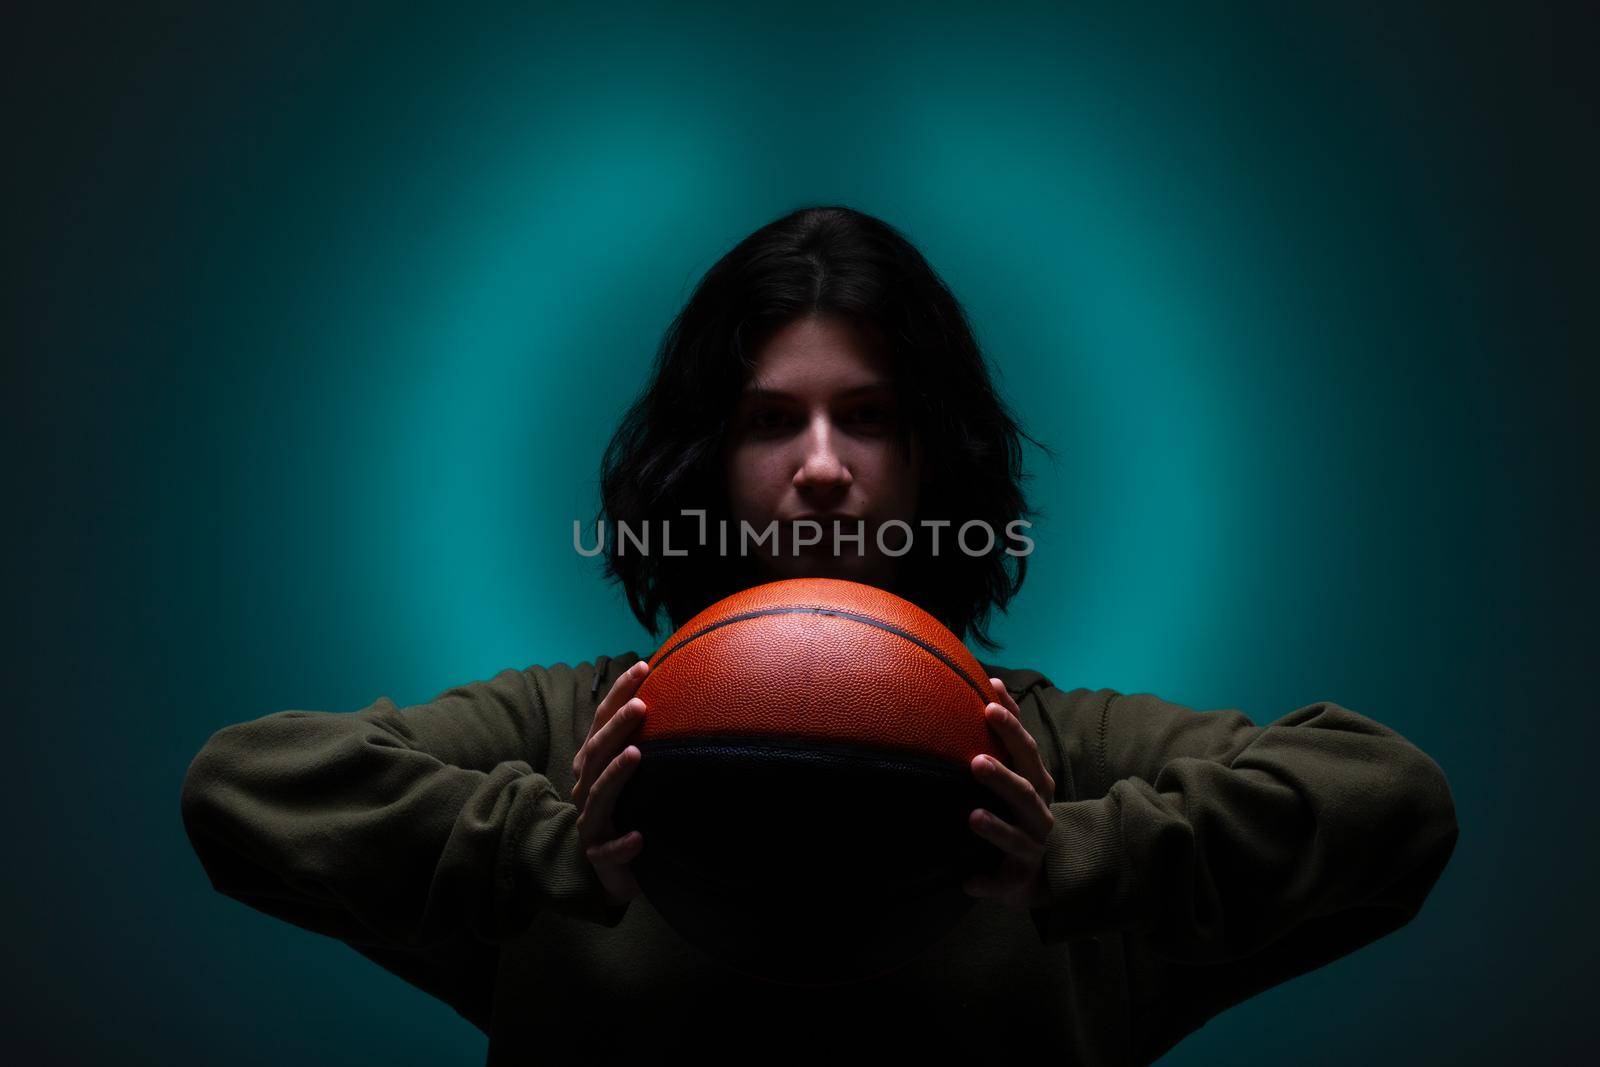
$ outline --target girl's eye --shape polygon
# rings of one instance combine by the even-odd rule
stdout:
[[[893,421],[893,412],[886,407],[874,406],[867,406],[856,409],[852,414],[852,421],[859,425],[871,428],[883,427]]]
[[[787,418],[786,414],[775,409],[758,409],[749,416],[749,424],[753,429],[762,430],[773,430],[781,428],[786,424]]]
[[[789,429],[804,419],[781,408],[755,408],[746,416],[746,426],[753,431],[763,433],[776,433]],[[848,424],[864,430],[878,430],[892,423],[895,415],[891,408],[881,405],[865,405],[849,411],[845,418]]]

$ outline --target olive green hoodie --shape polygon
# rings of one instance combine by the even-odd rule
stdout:
[[[599,701],[637,653],[509,670],[405,708],[384,697],[356,712],[288,710],[217,730],[190,764],[180,802],[187,833],[215,889],[266,913],[337,939],[453,1007],[489,1036],[489,1065],[563,1063],[678,1052],[712,1058],[870,1052],[984,1059],[1039,1054],[1059,1063],[1145,1064],[1226,1007],[1383,937],[1414,917],[1448,861],[1458,835],[1453,798],[1440,766],[1393,730],[1331,702],[1312,703],[1261,727],[1236,710],[1198,711],[1142,693],[1056,688],[1039,672],[984,665],[1010,689],[1057,785],[1045,870],[1053,903],[1027,912],[981,898],[950,932],[910,964],[862,984],[815,989],[759,982],[727,969],[678,936],[643,897],[613,906],[578,843],[571,766]]]

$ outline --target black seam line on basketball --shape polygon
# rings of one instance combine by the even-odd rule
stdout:
[[[758,617],[785,614],[816,614],[842,618],[863,623],[897,635],[921,647],[946,665],[984,700],[986,706],[993,697],[984,693],[983,689],[966,676],[963,670],[943,653],[909,632],[871,617],[843,610],[816,606],[786,606],[776,608],[758,609],[715,622],[668,649],[652,669],[652,674],[673,653],[707,633],[724,626]]]

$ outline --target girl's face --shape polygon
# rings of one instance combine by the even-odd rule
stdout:
[[[900,417],[887,367],[855,325],[834,317],[803,318],[778,331],[757,355],[732,423],[724,459],[731,512],[730,552],[741,520],[752,527],[748,550],[767,580],[792,577],[838,577],[886,587],[892,584],[898,560],[878,551],[877,527],[891,518],[913,523],[921,474],[922,443],[913,435],[909,463],[896,437]],[[815,518],[823,530],[820,542],[795,552],[792,519]],[[859,555],[855,540],[840,540],[835,556],[834,518],[842,534],[853,535],[865,519]],[[894,551],[906,543],[906,531],[890,529],[883,540]],[[778,522],[778,540],[754,544],[773,519]],[[799,527],[801,541],[815,536],[815,529]]]

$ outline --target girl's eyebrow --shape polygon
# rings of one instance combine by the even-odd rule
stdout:
[[[776,399],[789,400],[794,399],[793,395],[780,390],[751,386],[744,389],[741,396],[746,399]],[[842,392],[839,396],[847,398],[862,394],[892,389],[892,383],[885,380],[879,380],[852,387]]]

